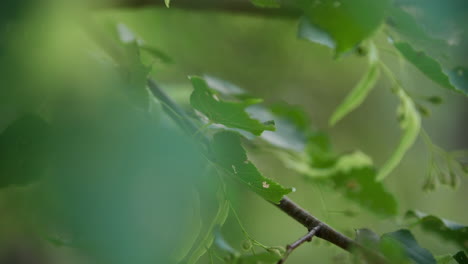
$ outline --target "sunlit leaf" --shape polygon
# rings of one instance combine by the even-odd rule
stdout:
[[[242,102],[226,101],[223,100],[217,96],[214,90],[209,88],[205,80],[199,77],[191,77],[191,80],[194,90],[190,98],[191,105],[197,110],[204,114],[210,121],[224,125],[227,127],[242,129],[255,135],[259,135],[266,130],[275,131],[275,126],[271,122],[261,123],[261,122],[250,117],[246,111],[245,111],[248,106],[262,102],[258,99],[248,99]]]
[[[278,203],[282,198],[285,195],[291,192],[293,190],[284,187],[272,180],[263,176],[252,163],[248,159],[246,153],[241,144],[241,139],[239,135],[233,132],[224,131],[226,132],[220,132],[214,135],[213,144],[214,157],[222,170],[224,172],[241,181],[249,188],[265,199],[274,203]]]
[[[380,68],[376,62],[372,62],[367,72],[358,83],[347,96],[344,100],[338,107],[333,114],[330,120],[330,125],[334,125],[349,113],[358,107],[366,98],[369,93],[375,85],[378,79],[380,72]]]
[[[408,150],[414,143],[419,133],[421,125],[421,120],[419,114],[413,101],[406,93],[403,89],[398,89],[397,94],[400,100],[400,105],[398,111],[398,116],[400,120],[400,126],[403,132],[403,134],[398,145],[390,157],[381,168],[378,174],[377,179],[379,181],[381,181],[387,177],[400,162]]]
[[[170,6],[171,0],[164,0],[166,7],[169,8]]]
[[[416,223],[422,227],[426,231],[435,234],[444,239],[456,243],[460,247],[464,249],[468,249],[468,227],[436,216],[427,214],[419,211],[408,211],[406,214],[406,218],[412,219],[416,219],[418,221]]]

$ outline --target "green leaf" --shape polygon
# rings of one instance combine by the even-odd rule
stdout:
[[[255,104],[260,103],[261,99],[248,99],[242,102],[226,101],[219,98],[218,97],[214,90],[209,88],[205,80],[199,77],[190,77],[194,90],[190,98],[191,105],[206,116],[212,122],[224,125],[227,127],[232,128],[242,129],[256,135],[261,135],[263,131],[267,130],[274,131],[276,127],[271,122],[263,123],[250,117],[246,111],[245,111],[248,106]]]
[[[275,131],[266,131],[262,133],[261,138],[262,139],[271,145],[278,148],[299,152],[304,150],[307,141],[305,133],[303,128],[298,127],[289,117],[276,115],[269,109],[266,107],[258,105],[248,107],[247,111],[251,114],[251,116],[259,120],[274,120],[275,126]],[[289,115],[295,115],[295,113],[290,112]],[[283,113],[284,116],[287,113]]]
[[[468,249],[468,227],[457,223],[418,211],[408,211],[406,214],[406,218],[412,219],[416,219],[418,221],[416,223],[422,227],[426,231],[435,234],[444,239],[456,243],[460,248]]]
[[[435,258],[437,262],[437,264],[455,264],[454,259],[452,255],[446,254],[447,255],[435,256]]]
[[[315,1],[305,0],[300,0],[300,5],[310,23],[320,30],[328,33],[336,44],[336,54],[340,55],[353,49],[362,41],[370,37],[381,25],[385,17],[385,12],[390,2],[387,0],[378,1],[368,0],[342,1],[330,0]],[[312,34],[311,40],[317,39],[323,41],[323,34]]]
[[[309,179],[322,182],[343,194],[346,198],[375,213],[382,215],[395,215],[397,212],[397,202],[393,195],[386,190],[383,184],[375,180],[377,172],[373,167],[371,159],[366,155],[358,151],[336,157],[329,153],[329,143],[323,135],[317,134],[317,136],[311,138],[312,143],[309,143],[308,152],[298,156],[290,153],[281,152],[277,153],[279,157],[287,166],[303,175]]]
[[[154,47],[143,44],[140,44],[139,46],[141,50],[146,52],[150,54],[153,58],[158,59],[162,62],[168,64],[173,63],[173,59],[168,55],[162,51]]]
[[[357,169],[346,173],[342,172],[335,175],[331,178],[334,185],[334,189],[340,191],[346,198],[355,202],[364,208],[366,208],[378,214],[389,216],[398,214],[398,206],[395,197],[387,191],[383,184],[379,183],[375,179],[377,173],[375,169],[371,167],[365,167],[367,168]]]
[[[395,46],[404,57],[418,69],[430,79],[438,84],[443,87],[463,94],[468,96],[468,81],[467,72],[465,68],[461,67],[457,67],[451,70],[447,70],[442,67],[436,60],[421,51],[416,51],[410,44],[403,42],[399,42],[394,44]]]
[[[391,156],[381,168],[377,177],[377,181],[381,181],[385,179],[393,170],[400,162],[408,150],[415,142],[419,133],[421,124],[421,120],[419,114],[413,101],[406,93],[403,89],[399,89],[396,91],[400,101],[400,105],[398,111],[398,115],[400,119],[400,126],[403,131],[403,134],[399,143],[397,147],[394,151]]]
[[[35,115],[25,115],[14,121],[3,131],[0,134],[0,189],[12,185],[23,185],[28,184],[40,178],[44,174],[47,167],[47,141],[49,138],[49,124],[41,118]]]
[[[215,160],[222,170],[236,179],[238,179],[255,192],[265,199],[274,203],[278,203],[282,198],[285,195],[291,192],[292,188],[286,188],[268,178],[264,177],[248,159],[247,155],[241,144],[241,138],[237,133],[226,131],[214,134],[213,143],[213,152]]]
[[[380,247],[385,256],[394,261],[398,259],[397,263],[401,263],[401,257],[397,251],[401,251],[406,256],[411,259],[414,263],[421,264],[434,264],[437,262],[433,256],[428,250],[423,248],[419,245],[410,231],[403,229],[400,230],[382,235],[380,243]]]
[[[307,156],[302,157],[302,159],[285,159],[289,168],[293,169],[305,176],[315,179],[329,178],[341,173],[344,174],[350,173],[352,170],[370,167],[373,164],[371,158],[359,151],[354,152],[349,154],[342,155],[334,159],[331,166],[323,167],[318,167],[310,166],[310,161]]]
[[[299,27],[297,35],[298,37],[299,38],[307,40],[311,42],[317,43],[333,49],[336,47],[336,43],[330,35],[330,34],[323,30],[312,24],[307,17],[301,17],[299,23]]]
[[[166,7],[169,8],[170,6],[171,0],[164,0]]]
[[[452,257],[457,261],[458,264],[468,264],[468,258],[464,251],[460,251],[457,253]]]
[[[278,0],[251,0],[252,3],[256,6],[264,8],[279,8],[280,6],[280,4]]]
[[[281,258],[280,256],[274,253],[270,252],[264,252],[262,253],[250,255],[243,255],[238,258],[238,262],[236,263],[243,264],[255,264],[259,263],[268,264],[273,264],[278,262]]]
[[[380,69],[377,63],[372,63],[369,68],[367,72],[353,89],[350,93],[335,111],[332,116],[329,123],[333,126],[340,120],[349,113],[358,107],[365,99],[371,90],[375,85],[379,77],[380,73]]]
[[[196,263],[200,257],[204,255],[214,242],[215,234],[215,228],[223,225],[227,218],[229,213],[230,207],[229,201],[223,198],[222,189],[218,193],[219,204],[217,213],[210,224],[203,237],[197,242],[197,246],[187,258],[187,263],[192,264]]]
[[[177,263],[181,261],[189,254],[190,250],[195,243],[200,233],[202,225],[202,221],[200,209],[200,198],[198,192],[194,191],[193,200],[192,213],[192,217],[186,220],[190,222],[184,224],[184,226],[187,226],[187,230],[189,231],[184,238],[184,239],[179,247],[175,249],[174,255]]]

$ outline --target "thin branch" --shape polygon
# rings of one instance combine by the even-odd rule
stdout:
[[[356,250],[361,252],[366,259],[373,260],[369,263],[378,264],[385,264],[389,262],[379,253],[365,247],[329,226],[315,217],[285,196],[280,202],[281,203],[275,205],[292,218],[299,222],[309,230],[312,230],[320,225],[320,229],[314,235],[329,242],[353,254]]]
[[[316,235],[316,236],[328,241],[332,243],[345,250],[350,251],[353,246],[356,246],[356,242],[332,228],[326,224],[322,222],[288,198],[287,197],[283,197],[279,204],[275,205],[279,208],[284,212],[307,228],[309,230],[311,230],[318,226],[322,226]]]
[[[92,2],[92,6],[99,9],[110,8],[131,8],[154,7],[164,9],[170,11],[174,9],[182,9],[194,11],[212,11],[251,15],[287,18],[296,18],[300,16],[301,12],[298,8],[294,6],[294,1],[286,0],[281,0],[282,8],[261,8],[257,7],[251,3],[251,0],[175,0],[171,1],[171,7],[168,9],[166,8],[163,0],[119,0],[117,1],[98,1]]]
[[[306,242],[308,242],[312,241],[312,239],[320,229],[322,225],[318,225],[312,229],[304,236],[299,239],[292,244],[291,245],[287,245],[286,250],[286,251],[283,258],[278,261],[278,264],[283,264],[292,252],[293,251],[301,245]]]
[[[386,263],[385,259],[377,253],[363,247],[353,240],[342,234],[316,218],[308,212],[296,204],[287,197],[283,197],[279,204],[275,204],[278,208],[303,225],[309,230],[308,236],[312,237],[314,235],[330,242],[341,248],[350,252],[354,249],[358,249],[366,255],[378,261],[372,263]],[[163,105],[165,110],[168,114],[184,131],[190,135],[194,135],[199,129],[198,125],[189,118],[183,108],[173,101],[161,88],[154,80],[148,78],[147,84],[153,96],[159,100]],[[119,61],[124,59],[121,51],[115,43],[102,32],[94,30],[91,23],[86,23],[85,27],[89,32],[92,37],[94,37],[97,43],[107,50],[117,63],[123,63]],[[203,137],[203,143],[209,143],[208,137]],[[299,241],[296,247],[303,243]]]

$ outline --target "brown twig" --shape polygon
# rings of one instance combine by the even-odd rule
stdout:
[[[301,245],[306,242],[310,242],[312,239],[320,229],[322,225],[318,225],[310,230],[307,234],[296,241],[290,245],[287,245],[285,254],[284,254],[283,258],[278,261],[278,264],[283,264],[292,252],[293,251]]]

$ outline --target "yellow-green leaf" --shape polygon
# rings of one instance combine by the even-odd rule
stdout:
[[[398,115],[400,119],[400,126],[403,132],[401,139],[398,145],[390,157],[386,162],[381,168],[377,177],[377,180],[380,181],[384,180],[393,170],[400,162],[406,153],[416,140],[420,130],[421,124],[421,119],[419,114],[413,101],[406,93],[403,89],[398,89],[397,94],[400,100],[400,105],[398,111]]]

